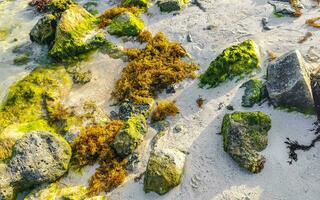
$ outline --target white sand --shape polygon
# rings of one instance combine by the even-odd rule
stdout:
[[[176,99],[181,112],[178,116],[171,120],[171,131],[159,141],[163,147],[173,147],[189,152],[182,181],[180,185],[162,197],[154,193],[144,194],[142,181],[135,183],[132,178],[144,171],[148,158],[150,148],[149,143],[155,132],[150,128],[146,141],[139,147],[142,152],[142,160],[134,173],[130,175],[126,183],[108,194],[114,200],[131,200],[154,199],[177,200],[210,200],[218,196],[230,194],[227,190],[231,189],[235,197],[243,192],[240,188],[246,187],[246,189],[259,187],[254,196],[262,191],[261,200],[315,200],[320,199],[320,144],[307,152],[298,152],[299,161],[290,166],[287,162],[288,158],[287,150],[284,143],[286,136],[303,143],[308,143],[314,136],[311,130],[315,117],[295,113],[288,113],[274,109],[266,104],[248,109],[241,107],[241,97],[244,91],[238,87],[246,80],[227,82],[216,88],[207,90],[197,88],[197,80],[183,82],[175,95],[162,95],[161,98],[168,98]],[[156,6],[152,7],[149,11],[150,15],[143,17],[148,29],[155,33],[162,30],[171,39],[182,43],[193,59],[199,63],[202,72],[206,69],[211,61],[225,48],[235,43],[251,38],[259,45],[262,61],[266,60],[266,50],[271,50],[280,55],[290,50],[298,48],[306,57],[316,59],[320,55],[319,38],[319,31],[304,24],[307,18],[320,16],[319,8],[312,8],[310,0],[302,0],[306,5],[303,16],[299,18],[275,18],[272,14],[272,7],[264,0],[207,0],[202,2],[207,11],[203,12],[197,7],[191,5],[178,15],[166,14],[161,14]],[[231,104],[238,111],[263,111],[272,117],[272,128],[269,133],[269,145],[262,153],[267,159],[264,170],[258,174],[251,174],[240,168],[222,149],[222,138],[219,134],[222,118],[227,111],[225,106]],[[69,105],[77,104],[87,98],[97,100],[100,105],[104,105],[107,111],[112,110],[109,106],[110,93],[115,80],[124,65],[121,61],[112,59],[102,55],[96,55],[92,61],[84,64],[94,72],[94,81],[80,88],[74,89],[67,101]],[[8,85],[8,80],[17,79],[23,67],[15,67],[6,58],[11,55],[7,46],[3,47],[4,42],[0,42],[0,97],[4,94],[3,85]],[[25,41],[35,19],[31,21],[27,18],[21,29],[17,29],[13,34],[21,36]],[[262,17],[270,17],[270,26],[276,26],[272,31],[262,31],[261,22]],[[70,175],[62,181],[73,183],[85,183],[88,176],[74,178]],[[303,44],[296,43],[309,30],[316,34]],[[195,102],[200,94],[206,101],[203,109],[199,109]],[[181,125],[183,129],[180,133],[173,133],[172,128],[176,125]],[[187,31],[191,33],[194,42],[186,42]],[[4,20],[0,0],[0,26]],[[209,25],[217,26],[212,30],[202,30]],[[263,62],[263,70],[257,75],[263,77],[266,67]],[[224,106],[221,110],[217,109],[222,102]],[[25,10],[23,16],[30,16]],[[104,4],[101,9],[109,6]],[[129,46],[133,44],[129,43],[124,45]]]

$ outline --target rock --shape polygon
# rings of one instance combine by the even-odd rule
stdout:
[[[193,42],[193,40],[190,32],[188,32],[187,37],[187,41],[189,42]]]
[[[269,116],[261,112],[235,112],[230,114],[226,114],[223,119],[222,129],[221,130],[223,137],[223,143],[224,149],[232,158],[235,161],[242,167],[248,170],[253,173],[258,173],[263,169],[265,161],[264,157],[258,153],[266,148],[268,143],[268,139],[267,134],[271,127],[271,120]]]
[[[148,103],[142,103],[140,104],[134,103],[128,100],[129,101],[124,101],[119,107],[119,113],[118,115],[121,120],[127,120],[133,115],[137,115],[141,114],[145,116],[145,118],[148,118],[150,115],[153,108],[154,102],[155,101],[151,101]]]
[[[81,185],[75,186],[62,187],[62,186],[57,183],[55,183],[48,185],[44,185],[30,192],[24,199],[25,200],[38,200],[42,199],[51,200],[87,200],[89,199],[94,200],[92,199],[99,200],[106,200],[106,198],[102,196],[97,196],[89,198],[87,196],[88,192],[87,188]]]
[[[124,12],[113,19],[111,23],[108,27],[108,31],[111,35],[124,36],[136,36],[141,32],[144,27],[144,23],[141,19],[137,17],[133,14],[129,12]]]
[[[44,10],[47,12],[49,12],[55,14],[60,14],[66,10],[70,8],[70,6],[74,5],[76,3],[72,0],[50,0],[50,2],[45,6]]]
[[[263,29],[267,31],[272,29],[272,27],[268,26],[269,20],[269,19],[265,17],[264,18],[263,17],[261,21],[262,23]]]
[[[29,35],[30,35],[31,42],[32,41],[41,44],[51,44],[54,39],[55,35],[56,27],[57,23],[55,15],[49,14],[47,15],[46,15],[40,19],[39,20],[32,29]]]
[[[253,78],[248,81],[244,83],[241,87],[244,87],[245,89],[244,94],[242,97],[242,101],[241,105],[244,107],[252,107],[255,103],[259,103],[262,100],[267,97],[267,96],[264,85],[263,85],[261,80],[254,78]]]
[[[92,78],[92,73],[89,69],[88,71],[78,71],[75,73],[73,73],[73,82],[76,84],[82,84],[82,85],[90,82]]]
[[[174,127],[174,131],[177,133],[181,132],[183,129],[181,125],[177,125]]]
[[[271,101],[274,106],[291,110],[295,110],[303,113],[310,114],[314,113],[314,103],[310,83],[311,82],[307,64],[305,62],[302,56],[298,50],[294,50],[287,53],[278,58],[273,62],[268,65],[267,74],[268,74],[266,87],[267,87],[268,94]]]
[[[123,0],[121,4],[123,5],[121,6],[130,7],[135,6],[143,8],[147,8],[149,5],[149,0]]]
[[[150,156],[144,178],[144,190],[146,193],[151,192],[155,192],[162,195],[168,192],[173,188],[180,184],[181,179],[183,172],[186,158],[185,154],[175,149],[160,149],[152,152]]]
[[[99,11],[97,9],[98,3],[96,2],[91,1],[89,2],[88,2],[84,4],[84,8],[93,15],[95,15],[99,14]]]
[[[94,30],[97,28],[97,18],[92,15],[79,5],[73,5],[63,13],[59,22],[57,28],[54,45],[49,52],[49,55],[57,59],[63,60],[66,59],[77,59],[82,54],[86,53],[90,51],[109,44],[109,42],[107,42],[104,34],[99,32],[98,33]]]
[[[120,131],[116,136],[112,145],[115,151],[120,157],[124,157],[129,155],[132,154],[137,147],[143,140],[144,135],[147,131],[147,125],[145,117],[142,115],[135,115],[137,116],[133,116],[126,122],[125,123],[123,127]]]
[[[255,69],[259,69],[260,67],[259,59],[257,51],[255,49],[255,44],[253,40],[247,40],[237,45],[234,45],[226,49],[213,61],[211,63],[208,69],[204,73],[200,75],[200,81],[199,86],[202,87],[206,86],[211,87],[215,87],[228,79],[232,79],[235,77],[240,77],[252,73]]]
[[[26,134],[16,142],[14,149],[15,153],[7,162],[5,166],[2,166],[0,175],[4,176],[2,180],[6,180],[5,184],[1,184],[0,190],[0,194],[4,194],[8,192],[8,188],[13,187],[14,193],[24,190],[36,185],[48,182],[53,182],[63,175],[68,169],[69,162],[71,158],[71,148],[67,142],[60,136],[44,131],[33,131]]]
[[[13,60],[15,61],[13,61],[15,65],[23,65],[28,63],[29,61],[29,55],[27,54],[23,54],[18,56]]]
[[[161,12],[169,12],[182,10],[185,6],[186,7],[189,2],[189,0],[160,0],[156,2],[159,7]]]
[[[273,1],[269,1],[268,3],[273,6],[274,10],[274,14],[279,17],[282,17],[284,15],[295,16],[295,10],[291,5],[289,1],[279,1],[271,0]]]

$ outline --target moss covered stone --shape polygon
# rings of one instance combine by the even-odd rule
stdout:
[[[122,36],[136,36],[141,32],[144,27],[144,22],[133,14],[129,12],[124,12],[113,19],[111,23],[108,27],[108,32],[113,35]]]
[[[223,119],[222,129],[223,141],[224,150],[242,167],[254,173],[258,173],[264,168],[265,158],[258,153],[266,148],[268,143],[268,139],[267,135],[271,127],[271,120],[269,116],[261,112],[235,112],[230,114],[226,114]]]
[[[152,152],[150,156],[145,174],[144,181],[144,192],[155,192],[161,195],[166,193],[176,186],[180,184],[181,179],[183,172],[185,161],[185,154],[177,150],[173,149],[164,149],[160,150],[156,150]]]
[[[118,155],[122,157],[132,154],[137,147],[143,140],[144,135],[147,131],[147,126],[145,117],[142,115],[135,115],[137,116],[133,116],[126,122],[125,123],[123,127],[120,131],[116,136],[114,141],[112,145]]]
[[[189,2],[189,0],[160,0],[156,2],[159,7],[161,12],[167,12],[178,11],[186,7]]]
[[[52,44],[50,43],[54,40],[55,34],[57,21],[55,16],[51,14],[48,14],[41,18],[32,29],[29,35],[30,35],[30,37],[31,41],[36,42],[40,44]]]
[[[49,53],[52,57],[57,59],[64,60],[76,59],[77,57],[81,57],[81,55],[102,46],[110,44],[107,42],[104,34],[96,31],[98,21],[96,17],[95,17],[79,5],[73,5],[63,13],[57,27],[54,44]]]
[[[245,107],[252,107],[255,103],[259,103],[262,100],[267,97],[266,90],[265,86],[263,85],[261,80],[254,78],[246,82],[241,86],[245,88],[244,94],[242,97],[242,103],[241,105]]]
[[[27,64],[30,60],[29,55],[27,54],[22,54],[18,56],[14,59],[14,64],[17,65],[22,65]]]
[[[144,8],[148,7],[149,3],[149,0],[123,0],[121,4],[123,5],[121,6],[130,7],[135,6],[139,7]]]
[[[202,87],[206,86],[211,87],[216,87],[221,83],[228,79],[232,79],[237,76],[242,76],[246,74],[252,73],[254,69],[259,69],[260,67],[258,55],[255,49],[255,45],[253,40],[247,40],[237,45],[234,45],[226,49],[213,61],[211,63],[208,69],[204,73],[200,75],[200,81],[199,86]]]
[[[43,108],[44,98],[49,99],[52,101],[58,101],[66,95],[69,91],[71,87],[72,83],[71,79],[66,71],[64,67],[58,66],[49,68],[41,67],[37,68],[24,78],[11,86],[8,92],[7,97],[0,107],[0,135],[3,129],[12,124],[19,123],[30,122],[38,120],[43,118],[44,114]]]
[[[46,4],[45,11],[50,12],[54,14],[58,14],[63,12],[69,8],[71,6],[75,4],[75,1],[71,0],[50,0],[48,4],[47,5]]]
[[[92,199],[99,200],[106,200],[106,198],[102,196],[88,197],[88,191],[86,187],[81,185],[76,186],[72,186],[62,187],[64,186],[57,184],[59,183],[54,183],[52,184],[43,186],[34,190],[25,197],[24,200],[38,200],[42,199],[49,200],[87,200],[89,199],[94,200]]]

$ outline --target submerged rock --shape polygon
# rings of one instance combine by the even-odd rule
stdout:
[[[162,195],[168,192],[173,188],[180,184],[181,179],[183,172],[186,158],[185,154],[175,149],[163,149],[159,150],[152,152],[150,156],[145,174],[144,181],[144,192],[155,192]]]
[[[36,42],[40,44],[49,44],[54,40],[56,28],[56,24],[57,24],[55,15],[49,14],[41,18],[32,29],[30,33],[30,37],[31,41]]]
[[[0,184],[0,196],[3,194],[8,193],[8,187],[15,193],[36,185],[54,181],[63,175],[67,171],[71,155],[71,148],[67,142],[60,136],[48,132],[40,131],[32,131],[34,132],[27,133],[20,139],[16,143],[14,147],[15,154],[7,161],[6,165],[2,167],[0,173],[3,179],[1,180],[5,180],[6,184]]]
[[[59,22],[57,28],[54,44],[49,53],[52,57],[63,60],[64,59],[71,59],[95,49],[108,43],[103,33],[98,33],[94,30],[97,28],[97,18],[91,14],[82,7],[78,5],[73,5],[63,13]]]
[[[278,58],[273,62],[268,65],[267,73],[268,75],[266,84],[270,100],[274,106],[291,110],[295,110],[304,113],[309,114],[314,113],[314,103],[310,83],[311,81],[307,66],[302,56],[298,50],[294,50],[285,54]]]
[[[263,85],[261,80],[254,78],[253,78],[243,84],[241,87],[245,87],[244,95],[242,97],[242,103],[241,105],[245,107],[251,107],[256,103],[258,103],[265,98],[266,98],[266,91],[264,85]]]
[[[91,199],[100,200],[106,200],[106,197],[101,196],[87,197],[88,191],[86,187],[81,185],[75,186],[62,187],[62,186],[57,183],[54,183],[49,185],[45,185],[32,191],[23,199],[26,200],[38,200],[42,199],[51,200],[87,200]]]
[[[22,65],[27,64],[30,60],[29,55],[27,54],[23,54],[18,56],[14,59],[14,64],[17,65]]]
[[[156,2],[159,7],[161,12],[169,12],[182,10],[185,6],[186,7],[189,2],[189,0],[160,0]]]
[[[253,72],[255,69],[259,69],[260,67],[258,54],[255,49],[255,45],[253,40],[247,40],[237,45],[234,45],[224,50],[215,60],[211,62],[209,67],[204,73],[200,75],[200,81],[199,86],[202,87],[206,86],[211,87],[216,87],[221,83],[228,79],[232,79],[235,77],[240,76],[240,77]]]
[[[124,12],[113,19],[111,23],[108,27],[108,32],[113,35],[122,36],[135,36],[139,34],[142,30],[144,27],[144,23],[141,19],[137,17],[133,14],[129,12]]]
[[[235,112],[230,114],[226,114],[223,119],[222,129],[221,130],[223,137],[223,143],[224,149],[241,167],[245,168],[251,172],[256,173],[260,172],[264,168],[265,158],[258,153],[266,148],[268,143],[268,139],[267,135],[271,127],[271,120],[269,116],[261,112]]]
[[[118,155],[122,157],[132,154],[137,147],[143,140],[144,135],[147,131],[147,125],[145,117],[142,115],[135,115],[137,116],[133,116],[126,122],[125,123],[123,127],[120,131],[116,136],[112,145]]]

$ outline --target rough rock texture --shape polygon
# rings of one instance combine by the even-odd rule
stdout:
[[[119,118],[122,120],[127,120],[133,115],[137,115],[141,114],[145,116],[145,118],[148,118],[150,115],[152,111],[154,103],[154,101],[150,101],[149,103],[142,103],[140,104],[134,103],[130,101],[126,101],[122,103],[121,104],[119,107]]]
[[[132,116],[124,125],[122,129],[120,131],[116,136],[114,141],[112,145],[118,155],[122,157],[132,154],[137,147],[143,140],[144,135],[147,131],[147,125],[145,117],[142,115],[135,115],[137,116]]]
[[[259,59],[258,54],[255,49],[255,45],[253,40],[247,40],[237,45],[234,45],[224,50],[215,60],[211,62],[209,67],[204,73],[200,75],[200,81],[199,86],[202,87],[206,86],[211,87],[216,87],[221,83],[228,79],[232,79],[235,77],[240,76],[240,78],[246,74],[252,73],[255,69],[259,69],[260,67]]]
[[[241,105],[245,107],[251,107],[256,103],[258,103],[267,96],[265,88],[261,80],[254,78],[246,82],[241,86],[245,88],[244,94],[242,97],[242,101]]]
[[[97,19],[91,14],[82,7],[78,5],[73,5],[63,13],[57,27],[56,35],[54,44],[49,53],[53,57],[59,59],[68,59],[76,57],[91,50],[95,49],[101,46],[106,45],[107,42],[103,33],[96,33],[95,28],[97,28]]]
[[[129,12],[124,12],[113,19],[111,24],[108,27],[108,32],[113,35],[122,36],[135,36],[139,34],[142,30],[144,27],[144,22],[133,14]]]
[[[145,174],[144,181],[144,188],[145,192],[155,192],[161,195],[166,193],[176,186],[180,183],[184,168],[185,160],[185,154],[175,149],[161,149],[153,151],[150,156]]]
[[[45,6],[45,11],[50,12],[55,14],[59,14],[63,12],[69,8],[70,6],[75,4],[76,3],[72,0],[50,0],[50,1],[46,7]]]
[[[280,1],[282,0],[278,1],[272,0],[273,1],[269,1],[268,3],[273,6],[274,10],[274,13],[275,15],[280,17],[284,15],[294,16],[295,14],[295,9],[291,6],[290,1]]]
[[[91,198],[87,197],[88,192],[87,188],[81,185],[75,186],[64,187],[56,183],[51,184],[43,186],[34,190],[25,197],[24,200],[38,200],[42,199],[49,200],[85,200],[92,199],[99,200],[106,200],[106,197],[100,196],[91,197]]]
[[[158,2],[157,0],[157,5],[158,5],[162,13],[163,12],[167,12],[178,11],[182,9],[187,6],[187,5],[189,1],[190,0],[159,0]]]
[[[266,148],[268,143],[268,139],[267,135],[269,130],[271,127],[271,120],[269,116],[261,112],[235,112],[231,114],[226,114],[223,119],[222,129],[223,141],[224,150],[242,167],[254,173],[258,173],[263,169],[265,161],[264,157],[257,153],[261,151]]]
[[[314,112],[314,103],[310,83],[311,82],[306,63],[298,50],[295,50],[283,55],[273,62],[269,64],[267,71],[267,88],[270,99],[274,106],[284,108],[291,110],[295,110],[300,112],[309,114]]]
[[[56,18],[54,15],[48,14],[41,18],[32,29],[30,33],[30,37],[31,41],[36,42],[40,44],[49,44],[54,40],[56,28]]]
[[[6,180],[0,186],[0,195],[7,193],[7,197],[13,194],[8,194],[8,189],[14,193],[42,183],[54,181],[63,175],[67,171],[71,155],[71,149],[68,143],[60,136],[52,134],[48,132],[32,131],[34,132],[27,133],[20,139],[16,143],[14,147],[14,156],[8,160],[5,166],[2,167],[0,172],[2,180]]]

